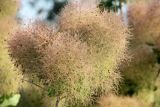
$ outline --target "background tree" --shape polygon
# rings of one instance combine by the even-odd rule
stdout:
[[[102,10],[106,10],[107,8],[108,11],[112,11],[116,12],[120,9],[122,8],[122,3],[126,3],[126,0],[101,0],[99,6]]]

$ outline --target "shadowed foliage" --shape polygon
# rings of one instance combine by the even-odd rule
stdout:
[[[122,97],[113,95],[109,95],[105,97],[102,97],[99,102],[99,106],[97,107],[145,107],[142,103],[142,102],[137,99],[133,97]]]

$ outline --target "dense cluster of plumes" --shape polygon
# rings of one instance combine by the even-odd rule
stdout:
[[[25,72],[28,73],[30,75],[34,75],[34,74],[38,76],[43,78],[43,70],[42,66],[43,64],[41,60],[41,59],[43,56],[43,52],[42,52],[45,48],[46,44],[47,45],[51,35],[51,33],[48,28],[42,25],[38,26],[38,25],[33,26],[35,27],[31,27],[26,30],[22,29],[19,29],[19,31],[15,32],[11,39],[8,43],[10,47],[9,50],[11,53],[11,57],[14,58],[15,58],[15,64],[17,65],[21,65],[21,69],[22,67],[24,74]]]
[[[105,82],[108,77],[108,75],[116,70],[118,65],[120,61],[125,58],[125,52],[127,43],[126,39],[128,38],[128,31],[119,18],[111,13],[103,12],[105,13],[100,13],[98,9],[92,9],[94,10],[88,9],[82,10],[82,11],[77,8],[73,6],[67,6],[63,11],[63,12],[60,19],[60,27],[59,31],[66,31],[70,33],[70,35],[74,37],[76,33],[76,35],[81,41],[85,43],[89,46],[89,50],[88,50],[92,58],[93,63],[98,74],[96,75],[103,75],[102,77],[100,76],[99,80],[101,80],[101,84],[98,83],[97,86],[100,85],[101,89],[107,89],[108,85]],[[112,27],[117,28],[117,30],[113,32]],[[69,11],[72,10],[74,11]]]
[[[53,96],[60,100],[63,106],[73,106],[80,107],[90,105],[96,98],[109,93],[116,90],[116,88],[118,85],[120,77],[118,70],[118,66],[120,62],[126,58],[125,54],[127,47],[128,42],[127,40],[129,36],[128,30],[117,16],[111,13],[106,12],[102,13],[97,9],[92,10],[88,8],[82,9],[82,10],[70,4],[64,8],[63,12],[60,17],[59,28],[57,32],[43,25],[34,25],[26,30],[19,30],[12,35],[9,41],[9,49],[11,57],[14,59],[16,65],[21,67],[23,71],[24,75],[30,76],[33,81],[37,77],[43,84],[44,88],[48,93],[49,96]],[[112,29],[115,28],[116,30]]]
[[[151,93],[152,93],[152,97],[148,97],[148,101],[151,104],[156,103],[158,103],[154,100],[158,98],[154,98],[154,93],[159,87],[155,84],[158,78],[159,74],[160,67],[159,66],[159,48],[159,40],[160,34],[159,30],[160,20],[159,16],[160,14],[160,1],[158,0],[152,0],[154,1],[146,2],[141,2],[133,4],[129,7],[129,13],[128,11],[129,17],[128,15],[129,21],[129,25],[131,28],[133,34],[133,38],[131,41],[131,53],[133,54],[133,58],[131,63],[124,69],[123,68],[123,73],[125,80],[126,84],[127,84],[125,88],[123,86],[122,90],[125,94],[134,95],[138,93],[138,95],[143,93],[144,89],[146,92],[141,97],[147,96]]]
[[[51,83],[50,91],[55,93],[50,93],[56,96],[60,96],[62,95],[66,97],[69,102],[71,102],[69,105],[73,104],[74,102],[77,103],[79,99],[84,105],[88,99],[89,101],[92,93],[94,77],[94,69],[92,68],[90,60],[88,60],[87,47],[77,39],[71,38],[68,34],[62,33],[63,34],[58,34],[57,37],[52,40],[53,43],[49,45],[45,52],[46,55],[44,61],[44,65],[46,69],[46,74],[49,79]]]
[[[150,41],[148,40],[147,42],[153,42],[153,44],[155,44],[159,49],[159,46],[160,42],[159,44],[160,32],[159,28],[160,26],[159,27],[160,19],[159,17],[160,13],[160,2],[159,0],[155,0],[149,4],[148,9],[146,12],[146,17],[145,15],[146,21],[144,22],[145,24],[144,23],[145,29],[145,31],[148,31],[143,34],[147,36],[146,37],[150,38]]]
[[[136,41],[140,41],[142,43],[156,44],[158,41],[159,35],[160,33],[158,29],[159,29],[159,17],[158,17],[160,13],[159,7],[160,5],[160,1],[158,0],[152,0],[154,1],[146,2],[139,2],[138,4],[136,3],[131,5],[128,13],[129,15],[129,22],[131,26],[132,28],[133,26],[133,34],[135,35]]]
[[[143,23],[141,22],[144,22],[144,17],[146,13],[147,7],[147,3],[143,1],[138,1],[134,3],[131,3],[129,6],[128,15],[129,27],[131,27],[131,31],[135,33],[133,34],[137,36],[134,36],[132,40],[134,40],[134,42],[137,42],[133,44],[139,44],[140,40],[139,37],[140,39],[142,35],[138,33],[141,32],[143,29]],[[135,29],[132,29],[133,28]]]
[[[144,107],[144,106],[141,101],[138,101],[138,99],[130,97],[122,97],[113,95],[109,95],[105,97],[102,97],[99,102],[99,106],[97,107]]]

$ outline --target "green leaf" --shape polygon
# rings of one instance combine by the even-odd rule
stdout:
[[[15,94],[9,97],[4,97],[3,101],[0,105],[0,107],[4,107],[13,106],[17,106],[18,103],[20,99],[20,94]]]

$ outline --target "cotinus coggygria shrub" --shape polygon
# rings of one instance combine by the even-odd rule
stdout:
[[[12,18],[9,17],[14,14],[15,6],[10,6],[10,4],[14,4],[15,3],[11,0],[1,0],[0,3],[0,25],[1,23],[0,32],[0,97],[1,101],[0,102],[0,107],[3,102],[3,98],[7,96],[8,97],[9,97],[15,94],[18,94],[19,88],[20,87],[19,85],[21,82],[21,78],[22,76],[20,72],[19,73],[19,69],[14,66],[14,62],[12,60],[11,62],[11,57],[9,55],[8,50],[7,46],[8,47],[6,40],[10,31],[11,31],[12,26],[15,24]]]
[[[62,14],[60,16],[59,25],[59,29],[55,31],[48,27],[40,25],[34,25],[26,30],[19,30],[13,33],[9,41],[9,48],[11,56],[14,60],[16,65],[21,67],[24,74],[33,77],[31,78],[34,82],[34,78],[38,78],[43,84],[44,88],[47,92],[49,96],[54,96],[57,100],[55,103],[56,107],[60,105],[63,107],[69,107],[74,106],[78,107],[87,106],[91,105],[99,97],[103,94],[107,94],[116,91],[119,82],[120,76],[118,71],[118,67],[121,62],[125,59],[126,55],[126,51],[129,37],[128,30],[121,21],[120,18],[112,13],[108,13],[106,12],[102,13],[96,8],[92,9],[86,8],[80,9],[74,5],[68,4],[63,10]]]
[[[160,50],[159,43],[160,31],[159,27],[160,19],[159,14],[160,16],[160,1],[158,0],[153,0],[146,2],[143,1],[139,3],[131,4],[129,7],[128,15],[129,23],[130,28],[131,26],[131,31],[133,35],[133,39],[131,40],[131,44],[130,51],[133,56],[133,58],[130,64],[125,67],[126,68],[122,70],[122,75],[124,75],[125,84],[126,86],[122,88],[122,93],[126,95],[135,95],[141,99],[142,97],[144,102],[149,104],[150,105],[157,104],[155,103],[160,102],[160,101],[156,100],[159,99],[159,94],[155,94],[155,93],[159,93],[159,85],[157,85],[159,76],[159,72],[160,68],[159,63],[160,56],[159,58],[160,53],[159,48]]]

